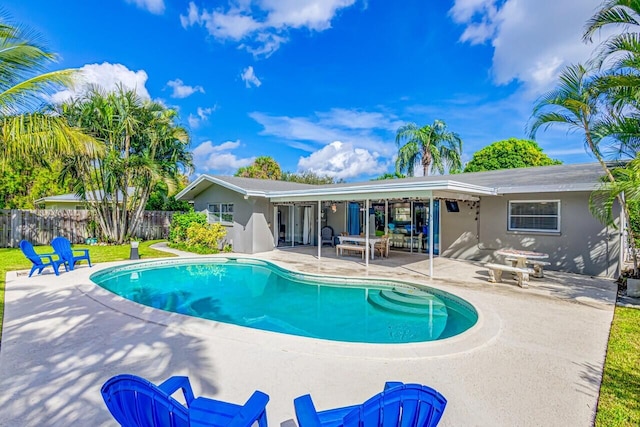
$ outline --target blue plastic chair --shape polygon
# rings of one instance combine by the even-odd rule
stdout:
[[[317,412],[309,394],[294,399],[294,405],[299,427],[432,427],[436,426],[442,417],[447,401],[440,393],[429,387],[417,384],[405,384],[397,382],[388,382],[385,386],[385,390],[362,404]]]
[[[104,400],[113,417],[124,427],[177,427],[188,426],[203,427],[208,426],[223,427],[249,427],[257,420],[260,427],[267,427],[266,408],[269,396],[257,390],[243,406],[201,397],[195,399],[187,376],[174,376],[157,386],[143,378],[132,375],[124,374],[111,378],[103,385],[101,392]],[[170,396],[180,389],[183,391],[186,407]]]
[[[26,240],[22,240],[19,244],[19,246],[24,255],[33,263],[33,265],[29,274],[30,278],[36,269],[39,275],[42,273],[43,269],[49,266],[53,268],[55,274],[59,276],[59,265],[65,265],[65,270],[67,269],[65,261],[56,254],[37,254],[34,249],[32,244]],[[57,256],[57,259],[53,258]]]
[[[82,260],[86,260],[91,268],[91,263],[88,249],[72,249],[71,244],[67,238],[63,237],[57,237],[52,240],[51,245],[58,256],[68,265],[70,270],[74,270],[75,263]],[[81,255],[75,255],[74,252],[81,252]]]

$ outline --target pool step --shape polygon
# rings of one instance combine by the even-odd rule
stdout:
[[[395,290],[382,290],[378,292],[370,292],[368,296],[368,301],[373,305],[385,310],[406,314],[437,317],[448,317],[447,306],[437,297],[426,292],[420,291],[409,293],[399,291]]]

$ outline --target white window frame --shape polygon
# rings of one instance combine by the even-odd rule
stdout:
[[[235,215],[234,207],[234,203],[222,202],[216,203],[210,203],[207,205],[208,219],[208,223],[219,223],[227,225],[234,225],[234,213]],[[227,211],[223,211],[223,206],[231,206],[231,214]],[[224,220],[223,215],[230,216],[230,220]],[[215,212],[211,207],[216,206],[218,210]]]
[[[549,233],[560,233],[561,229],[561,200],[557,199],[553,199],[551,200],[509,200],[508,205],[507,230],[515,232],[526,232]],[[536,229],[514,228],[511,227],[512,210],[512,204],[517,203],[557,203],[557,215],[537,215],[534,217],[557,217],[557,229]],[[512,215],[518,217],[524,216],[526,215]]]

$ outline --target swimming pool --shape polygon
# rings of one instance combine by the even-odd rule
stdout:
[[[402,282],[387,280],[369,280],[309,275],[290,271],[265,261],[247,258],[219,257],[196,260],[166,260],[145,262],[110,268],[91,275],[91,280],[106,289],[125,298],[154,308],[252,328],[308,337],[349,342],[384,343],[404,343],[440,340],[460,334],[474,325],[478,318],[476,309],[464,300],[449,293],[432,288],[420,289]]]

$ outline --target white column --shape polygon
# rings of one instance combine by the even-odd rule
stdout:
[[[410,241],[410,252],[412,255],[413,251],[413,245],[414,241],[413,241],[415,222],[415,220],[414,203],[412,199],[410,202],[410,211],[411,219],[410,224],[411,222]]]
[[[278,225],[278,207],[274,204],[273,211],[273,220],[272,218],[273,224],[273,229],[274,247],[278,247],[278,232],[279,234]]]
[[[290,214],[290,228],[291,246],[294,247],[294,235],[295,217],[294,219],[295,213],[295,207],[294,205],[290,205],[290,210],[289,208]]]
[[[321,259],[321,247],[322,243],[321,234],[321,217],[322,213],[321,208],[321,203],[322,203],[319,199],[318,203],[317,216],[317,239],[318,251],[317,255],[319,260]]]
[[[365,264],[367,268],[369,264],[370,249],[369,242],[369,224],[370,220],[369,215],[369,199],[366,199],[365,204],[365,257],[366,261]]]
[[[388,209],[388,199],[385,199],[385,213],[384,218],[385,216],[385,222],[384,226],[385,234],[389,234],[388,225],[388,218],[389,214]]]
[[[434,228],[433,219],[434,218],[433,211],[434,207],[433,196],[431,193],[429,201],[429,260],[430,272],[429,274],[432,279],[433,277],[433,259],[434,237],[434,231],[433,226]]]

